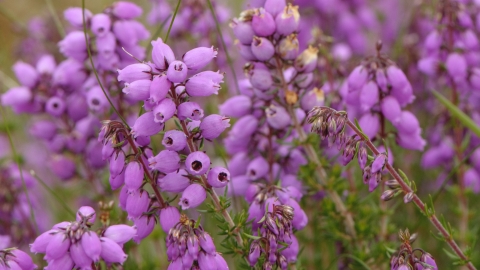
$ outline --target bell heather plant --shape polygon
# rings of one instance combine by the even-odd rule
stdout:
[[[49,16],[24,19],[8,1],[0,9],[5,28],[18,31],[19,41],[6,30],[6,38],[19,46],[4,58],[11,68],[0,66],[0,183],[0,269],[396,269],[476,269],[479,263],[477,239],[480,216],[474,211],[480,189],[480,135],[477,91],[479,5],[473,0],[447,0],[404,4],[394,0],[377,1],[313,0],[246,0],[238,3],[209,0],[88,2],[57,15],[56,0],[46,0]],[[31,2],[31,9],[36,12],[37,2]],[[230,16],[244,7],[235,19]]]

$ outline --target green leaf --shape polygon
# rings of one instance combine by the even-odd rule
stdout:
[[[463,125],[469,129],[479,137],[480,137],[480,127],[466,114],[461,110],[442,95],[436,91],[432,90],[433,95],[449,110],[453,117],[457,118]]]
[[[261,239],[261,237],[255,236],[245,233],[242,234],[244,235],[248,238],[255,240],[257,240]]]

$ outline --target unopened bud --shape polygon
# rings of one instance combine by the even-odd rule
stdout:
[[[394,190],[387,190],[382,193],[381,198],[384,201],[388,201],[394,198],[395,196],[396,191]]]
[[[404,203],[408,203],[412,201],[414,196],[414,193],[412,192],[407,193],[404,197]]]

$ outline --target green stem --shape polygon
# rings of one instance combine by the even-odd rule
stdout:
[[[169,37],[170,33],[172,27],[177,14],[181,3],[181,0],[178,0],[177,5],[176,7],[172,18],[166,35],[164,39],[164,43],[166,43]]]
[[[58,15],[55,10],[53,4],[51,0],[45,0],[46,3],[50,13],[54,21],[56,27],[61,37],[64,37],[66,34],[65,30]],[[82,11],[82,16],[84,16],[83,12]]]

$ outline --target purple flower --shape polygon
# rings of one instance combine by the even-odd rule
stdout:
[[[207,180],[209,184],[213,187],[217,188],[221,188],[226,186],[230,180],[230,174],[228,170],[222,167],[213,167],[209,172],[207,176]]]
[[[170,63],[170,64],[167,71],[167,76],[168,80],[174,83],[180,83],[186,80],[188,71],[187,67],[185,63],[180,61],[174,61]]]
[[[167,206],[167,207],[160,210],[160,214],[159,218],[160,220],[160,224],[165,233],[168,233],[170,230],[172,228],[179,222],[180,218],[180,214],[177,208],[171,206]]]
[[[281,130],[287,127],[291,124],[291,120],[290,116],[284,107],[278,106],[276,106],[272,104],[271,106],[265,109],[265,113],[267,118],[267,122],[272,128]]]
[[[306,73],[311,72],[316,68],[318,60],[318,49],[312,46],[310,46],[306,49],[295,59],[294,64],[296,70],[300,72]]]
[[[30,251],[33,253],[46,253],[46,249],[48,245],[57,231],[55,230],[50,230],[45,232],[38,236],[35,240],[30,246]]]
[[[172,84],[168,79],[166,75],[163,74],[158,76],[154,76],[154,77],[150,85],[150,87],[149,92],[151,101],[155,103],[165,99],[172,85]]]
[[[110,173],[112,176],[116,176],[120,174],[123,170],[125,166],[125,155],[123,151],[120,151],[111,156],[110,161]]]
[[[129,194],[126,203],[126,210],[128,214],[129,219],[132,219],[139,218],[143,213],[147,211],[150,200],[148,192],[138,190],[134,192]]]
[[[125,1],[118,1],[113,4],[112,9],[112,13],[117,17],[121,19],[125,19],[128,20],[136,18],[142,15],[142,8],[134,3]]]
[[[15,87],[10,89],[5,93],[1,96],[1,102],[2,106],[13,106],[22,105],[28,103],[32,98],[32,94],[30,89],[26,87]]]
[[[230,98],[223,103],[223,104],[219,106],[219,110],[221,114],[230,117],[242,117],[246,115],[251,111],[252,107],[252,100],[247,96],[243,95],[239,95]]]
[[[384,97],[381,103],[381,108],[382,112],[386,119],[387,119],[395,125],[396,124],[400,121],[400,118],[402,113],[401,108],[398,102],[395,98],[391,96]]]
[[[467,75],[467,61],[466,63],[465,57],[458,53],[452,53],[448,55],[448,56],[445,63],[447,71],[452,78],[457,81],[460,81],[465,79]]]
[[[254,34],[251,23],[242,21],[235,18],[230,24],[230,26],[233,30],[234,34],[241,43],[242,44],[246,45],[250,45],[252,42]]]
[[[88,222],[92,224],[94,223],[96,219],[96,215],[95,210],[91,207],[87,206],[83,206],[81,207],[80,207],[76,214],[76,221],[81,222],[82,220],[86,220]]]
[[[260,179],[265,176],[268,172],[269,168],[268,162],[262,156],[258,156],[250,162],[247,168],[247,175],[250,179],[251,180],[256,180]]]
[[[180,165],[180,158],[177,152],[169,150],[164,150],[154,157],[148,159],[149,163],[151,169],[154,169],[164,173],[171,173],[179,169]]]
[[[197,152],[193,152],[188,155],[185,161],[185,165],[186,169],[190,174],[195,175],[200,175],[205,174],[208,170],[210,166],[210,158],[204,152],[200,151],[195,151]]]
[[[129,65],[123,69],[122,70],[118,70],[118,81],[123,81],[127,83],[131,83],[137,80],[150,80],[151,78],[151,68],[149,65],[141,63],[137,63],[139,64],[133,64]]]
[[[258,63],[252,63],[252,68],[248,71],[248,75],[250,82],[252,86],[261,90],[269,90],[273,83],[273,80],[269,70],[263,63],[256,62]]]
[[[87,255],[83,247],[80,242],[79,242],[72,244],[70,248],[70,254],[71,258],[77,267],[84,268],[90,267],[92,263],[92,259],[88,256]]]
[[[69,23],[71,25],[75,27],[79,28],[83,27],[83,20],[88,21],[92,16],[92,12],[86,9],[83,12],[82,8],[77,7],[73,7],[71,8],[67,8],[64,12],[64,17]],[[84,13],[84,18],[82,18],[82,13]]]
[[[152,60],[157,68],[161,70],[163,70],[167,69],[168,65],[174,61],[175,61],[175,57],[173,52],[171,48],[166,44],[165,44],[161,38],[159,38],[155,41],[151,42],[152,46]]]
[[[144,79],[140,80],[137,80],[131,83],[125,83],[125,85],[122,91],[124,93],[128,96],[127,97],[134,101],[140,101],[148,99],[150,96],[150,89],[152,82],[152,81]]]
[[[360,95],[360,100],[361,108],[363,111],[367,111],[371,109],[373,106],[379,102],[379,95],[380,97],[379,89],[377,85],[374,81],[369,81],[369,82],[365,84],[362,88]]]
[[[362,89],[365,84],[366,84],[368,76],[368,73],[365,67],[361,66],[357,66],[351,73],[348,77],[348,91],[350,92]]]
[[[134,241],[138,244],[143,239],[150,235],[153,230],[155,227],[156,222],[154,218],[150,218],[149,216],[143,216],[139,218],[134,220],[134,223],[136,227],[136,234],[133,238]]]
[[[174,102],[170,99],[166,98],[162,100],[153,108],[154,117],[155,115],[154,121],[157,123],[162,123],[162,124],[169,120],[174,115],[176,110],[176,106]]]
[[[201,69],[205,67],[212,60],[216,57],[218,53],[216,49],[215,50],[212,45],[212,47],[208,48],[209,47],[199,47],[191,50],[185,53],[182,58],[183,61],[187,66],[189,70],[196,71]]]
[[[387,158],[386,154],[384,154],[382,153],[375,157],[375,158],[372,164],[371,171],[372,174],[382,171],[386,163]]]
[[[53,260],[58,259],[64,256],[67,252],[70,246],[70,240],[69,240],[67,235],[63,232],[58,231],[53,234],[46,248],[46,256],[47,256],[49,260]]]
[[[81,243],[85,252],[89,258],[91,258],[95,263],[99,260],[101,253],[101,247],[100,240],[98,236],[95,232],[87,232],[82,235]]]
[[[39,78],[39,75],[36,69],[32,66],[31,65],[21,61],[17,61],[12,67],[13,71],[14,72],[16,77],[19,81],[21,85],[26,87],[28,88],[32,88],[36,85]]]
[[[359,119],[359,123],[364,133],[371,139],[376,136],[379,130],[380,126],[380,122],[379,118],[377,114],[367,113],[366,113]]]
[[[273,45],[268,39],[264,38],[254,37],[251,48],[251,50],[254,56],[260,61],[266,61],[270,59],[274,54],[275,53],[275,49]]]
[[[276,25],[277,26],[276,31],[278,34],[285,35],[285,36],[297,31],[299,24],[300,19],[300,15],[298,11],[298,6],[293,6],[290,4],[282,10],[284,11],[277,14],[275,19]],[[283,2],[282,4],[278,5],[276,5],[278,9],[278,7],[282,7]],[[275,2],[273,1],[268,1],[271,2]],[[267,7],[266,5],[266,9],[268,10]],[[275,15],[274,13],[271,14]]]
[[[91,28],[92,32],[98,37],[101,37],[108,33],[111,27],[111,22],[110,18],[107,14],[101,13],[94,15],[91,19]]]
[[[113,225],[108,227],[103,234],[103,236],[112,240],[117,243],[117,244],[122,245],[129,241],[135,236],[137,235],[137,228],[134,226],[130,226],[122,224],[118,225]]]
[[[202,135],[205,139],[210,140],[217,138],[227,127],[230,127],[230,122],[229,124],[230,119],[220,115],[213,114],[208,116],[203,119],[199,127],[202,133]]]
[[[171,192],[176,192],[174,193],[183,192],[190,184],[190,179],[188,178],[188,174],[184,169],[180,169],[176,171],[171,173],[166,174],[163,178],[158,179],[158,184],[160,188],[162,191]]]
[[[192,120],[200,120],[204,115],[203,109],[201,107],[198,103],[192,102],[185,102],[180,104],[177,108],[177,116],[179,120],[185,120],[188,118]]]
[[[162,142],[163,146],[168,150],[177,151],[183,150],[186,147],[187,143],[187,139],[185,133],[181,131],[175,130],[170,130],[165,133]]]
[[[184,210],[191,208],[194,208],[200,205],[206,198],[206,192],[204,188],[204,187],[198,184],[192,184],[186,188],[182,194],[182,195],[179,201],[179,204],[182,208]]]
[[[101,237],[100,239],[101,245],[101,253],[100,255],[105,262],[110,263],[116,263],[123,264],[123,262],[127,259],[127,255],[124,253],[122,249],[117,243],[110,239],[105,237]]]
[[[135,122],[132,128],[131,133],[133,134],[135,138],[139,136],[151,136],[156,134],[162,130],[163,128],[163,124],[155,122],[155,117],[153,112],[147,112],[143,114],[135,121]]]
[[[142,186],[144,177],[144,173],[142,165],[139,162],[135,161],[131,161],[126,165],[124,177],[125,181],[125,184],[129,191],[130,192],[134,192],[140,188]]]
[[[223,81],[223,74],[217,72],[209,71],[205,71],[199,73],[188,79],[188,80],[185,86],[186,91],[189,96],[209,96],[213,94],[218,94],[219,88],[220,90],[220,85]]]
[[[276,28],[275,21],[272,15],[269,13],[263,8],[259,8],[255,13],[252,18],[252,28],[255,34],[256,35],[260,37],[266,37],[271,35],[275,33]]]
[[[63,40],[58,43],[60,52],[67,58],[72,58],[78,61],[84,61],[87,57],[87,51],[84,32],[80,31],[72,31],[65,36]]]

